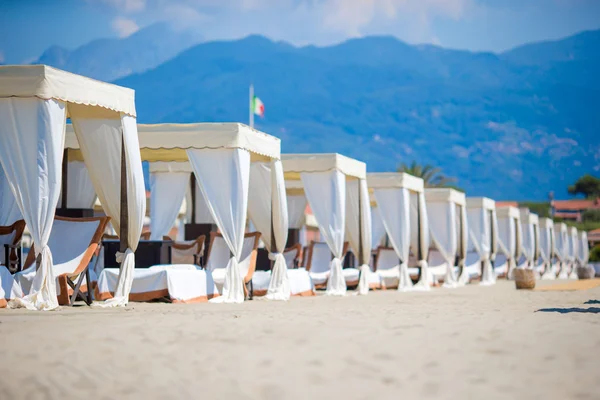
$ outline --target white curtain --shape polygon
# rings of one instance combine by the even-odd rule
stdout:
[[[467,218],[467,211],[465,205],[456,205],[456,209],[459,216],[457,219],[457,233],[459,240],[457,248],[459,257],[458,260],[459,269],[461,270],[461,274],[458,280],[459,285],[463,285],[468,283],[470,279],[469,273],[466,268],[465,264],[468,251],[469,237],[469,230]]]
[[[578,277],[576,269],[577,263],[579,259],[579,242],[577,230],[574,228],[569,228],[569,244],[571,264],[571,270],[569,275],[569,279],[578,279]]]
[[[195,221],[192,221],[192,203],[191,188],[189,185],[186,190],[186,218],[190,223],[205,224],[216,224],[211,214],[208,206],[201,191],[199,182],[195,176],[196,182],[195,189],[196,195],[195,193],[196,216]]]
[[[236,148],[221,148],[217,149],[193,149],[187,150],[188,157],[192,166],[208,208],[233,256],[229,259],[226,269],[222,296],[212,299],[210,302],[240,303],[244,301],[243,277],[241,275],[239,263],[242,252],[248,204],[248,195],[250,176],[250,154],[247,150]]]
[[[1,164],[0,165],[0,226],[8,226],[23,218],[10,186],[9,182],[5,174]]]
[[[552,280],[556,278],[552,266],[552,259],[554,252],[554,231],[552,226],[546,226],[540,229],[540,254],[543,261],[544,267],[544,272],[541,279],[548,280]]]
[[[534,268],[534,261],[536,257],[537,243],[536,244],[537,239],[536,236],[538,233],[535,224],[529,223],[529,221],[524,221],[521,225],[523,234],[522,241],[522,251],[527,261],[527,268]]]
[[[176,220],[190,181],[190,172],[152,172],[150,175],[150,189],[151,193],[150,206],[150,218],[151,240],[162,240],[162,237],[168,234]]]
[[[589,259],[589,246],[587,237],[587,233],[584,231],[579,232],[578,253],[578,258],[581,265],[583,267],[587,266]]]
[[[35,98],[2,98],[0,105],[0,161],[17,204],[31,233],[35,247],[36,256],[40,261],[29,295],[11,301],[11,306],[39,310],[50,310],[58,307],[55,277],[51,252],[47,244],[52,227],[61,187],[61,170],[64,147],[66,112],[66,104],[52,99],[46,100]]]
[[[380,246],[386,234],[385,227],[378,206],[371,207],[372,232],[372,248],[376,248]]]
[[[555,225],[555,255],[559,264],[560,270],[558,278],[560,279],[564,279],[568,278],[568,274],[566,272],[568,245],[567,233],[562,224],[557,224],[559,225]]]
[[[96,199],[96,194],[85,163],[80,161],[72,161],[67,163],[68,172],[67,173],[67,208],[83,208],[87,209],[92,208]],[[59,208],[62,204],[62,192],[59,201]]]
[[[458,286],[458,282],[454,270],[454,264],[458,246],[456,215],[456,207],[454,203],[450,202],[428,202],[427,209],[429,220],[436,221],[430,225],[431,241],[444,259],[447,267],[444,283],[443,287],[454,288]]]
[[[360,267],[360,276],[358,288],[358,294],[365,295],[369,293],[368,275],[370,270],[369,265],[371,250],[371,219],[369,195],[366,180],[352,180],[346,183],[346,232],[350,245],[357,259],[362,253],[362,259],[358,260]]]
[[[492,268],[490,258],[492,254],[492,243],[491,239],[493,226],[492,228],[490,212],[486,209],[482,207],[468,209],[468,217],[471,241],[477,252],[483,265],[482,275],[480,285],[491,285],[495,283],[495,273]]]
[[[262,239],[269,252],[269,258],[274,261],[274,264],[266,297],[269,300],[279,300],[288,301],[291,295],[291,289],[285,260],[283,253],[287,241],[288,223],[288,214],[282,165],[281,161],[277,160],[270,163],[256,162],[250,166],[250,188],[248,199],[248,214],[252,222],[261,234]],[[276,252],[272,252],[271,233],[275,240]]]
[[[399,270],[399,280],[398,291],[405,291],[411,290],[413,286],[408,269],[408,262],[410,250],[411,227],[410,220],[410,194],[407,188],[375,188],[374,194],[384,227],[390,242],[400,261]]]
[[[301,172],[301,178],[307,199],[319,226],[320,233],[327,243],[334,257],[330,265],[330,274],[327,284],[326,295],[346,295],[346,285],[342,270],[342,263],[345,228],[346,194],[345,188],[346,184],[345,175],[336,170],[324,172]]]
[[[411,232],[411,247],[415,256],[419,257],[418,253],[420,248],[422,254],[418,260],[418,265],[421,271],[421,276],[419,282],[412,288],[415,290],[430,290],[430,285],[434,282],[434,278],[428,269],[428,252],[430,244],[430,235],[426,204],[425,202],[424,193],[411,193],[410,217],[414,224],[414,228]]]
[[[498,220],[498,246],[500,250],[505,256],[507,264],[507,278],[512,280],[513,270],[517,267],[518,255],[520,255],[522,251],[522,233],[521,224],[518,218],[515,218],[511,216],[507,216]]]
[[[287,205],[288,213],[289,229],[300,229],[304,225],[306,205],[307,205],[307,200],[305,195],[287,195]]]
[[[123,306],[128,303],[135,265],[134,253],[137,248],[143,226],[146,204],[145,189],[136,120],[133,116],[115,114],[115,118],[96,119],[87,117],[84,109],[70,106],[69,110],[75,133],[79,142],[82,154],[97,195],[117,234],[120,235],[121,165],[122,143],[124,143],[125,159],[127,174],[126,178],[128,213],[128,247],[124,253],[117,252],[117,260],[120,264],[119,280],[113,298],[105,301],[101,306],[106,307]]]

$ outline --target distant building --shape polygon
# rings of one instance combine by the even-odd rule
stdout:
[[[573,221],[581,222],[583,213],[587,210],[594,209],[600,209],[600,199],[596,199],[594,200],[555,200],[551,201],[551,214],[553,218],[560,218]]]

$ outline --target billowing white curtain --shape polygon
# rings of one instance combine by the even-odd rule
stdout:
[[[483,265],[482,275],[480,285],[491,285],[495,283],[495,273],[492,269],[490,258],[492,254],[492,244],[491,239],[493,226],[492,228],[490,213],[487,209],[482,207],[478,208],[472,208],[468,209],[468,217],[471,241],[477,252]]]
[[[421,254],[418,260],[418,265],[421,271],[421,276],[419,282],[412,288],[415,290],[430,290],[430,286],[434,279],[433,275],[428,271],[428,254],[430,243],[430,237],[429,224],[427,214],[427,209],[425,201],[424,193],[410,193],[410,218],[414,223],[411,233],[411,247],[415,256],[419,257],[419,248]]]
[[[386,234],[385,227],[378,206],[371,207],[372,232],[372,248],[376,248],[380,246]]]
[[[371,250],[371,215],[368,189],[366,180],[361,180],[352,180],[346,183],[346,233],[351,247],[357,258],[362,254],[362,259],[359,260],[360,266],[360,276],[358,288],[358,294],[365,295],[369,293],[368,275],[370,271],[369,265]]]
[[[152,172],[150,175],[150,189],[151,193],[150,206],[150,218],[151,240],[162,240],[163,236],[167,235],[175,222],[182,204],[190,178],[190,172]]]
[[[269,253],[269,258],[274,261],[274,264],[266,297],[269,300],[277,300],[288,301],[291,295],[291,290],[285,258],[283,254],[287,240],[288,226],[288,215],[284,176],[280,159],[270,163],[258,162],[252,163],[250,170],[250,185],[253,189],[249,191],[248,202],[248,214],[253,223],[262,234],[262,238]],[[276,252],[272,252],[271,233],[275,241]]]
[[[342,270],[342,264],[345,227],[346,199],[346,182],[345,175],[336,170],[324,172],[301,172],[301,178],[307,199],[319,226],[320,233],[325,240],[334,256],[330,264],[330,275],[327,282],[326,294],[344,296],[346,292],[346,285]]]
[[[458,243],[457,247],[458,255],[458,264],[461,274],[458,279],[459,285],[463,285],[468,283],[470,279],[469,272],[465,269],[465,264],[468,251],[469,237],[469,231],[467,217],[466,205],[456,205],[456,212],[458,213],[457,222],[457,231]]]
[[[39,265],[29,295],[11,301],[10,306],[39,310],[51,310],[58,307],[56,284],[51,253],[48,243],[60,192],[62,159],[63,155],[66,120],[66,105],[62,102],[53,99],[45,100],[34,98],[1,98],[0,104],[0,161],[15,200],[32,236]]]
[[[12,191],[8,180],[0,163],[0,226],[7,226],[11,225],[18,220],[22,219],[22,216]]]
[[[413,286],[408,269],[408,264],[410,249],[411,230],[410,215],[410,194],[408,189],[404,188],[374,188],[374,194],[384,227],[390,242],[400,261],[399,270],[399,280],[398,291],[405,291],[411,290]]]
[[[568,242],[567,233],[566,229],[563,224],[555,225],[555,255],[559,264],[560,270],[558,278],[563,279],[569,278],[566,270],[567,266],[568,248]]]
[[[207,205],[213,218],[233,256],[229,259],[226,269],[222,296],[209,300],[213,302],[240,303],[244,302],[243,278],[241,274],[239,264],[242,253],[248,203],[248,193],[250,177],[250,154],[247,150],[236,148],[220,148],[218,149],[188,149],[187,153]]]
[[[556,278],[552,266],[552,259],[554,252],[554,231],[552,226],[544,226],[540,228],[540,254],[544,264],[544,272],[541,278],[545,280],[552,280]]]
[[[70,115],[83,157],[96,193],[117,234],[120,235],[121,165],[122,150],[124,150],[127,175],[128,233],[127,241],[129,246],[124,253],[118,252],[116,259],[121,264],[117,287],[113,298],[99,305],[105,307],[123,306],[128,303],[135,265],[134,253],[137,248],[143,226],[146,204],[145,189],[136,120],[133,116],[115,114],[115,118],[107,118],[103,119],[87,118],[85,109],[69,106]]]
[[[454,202],[428,202],[427,209],[429,220],[435,222],[430,225],[430,229],[431,241],[442,256],[446,264],[446,273],[443,286],[449,288],[454,288],[458,286],[458,282],[454,270],[454,264],[456,255],[458,248],[458,241],[456,225],[456,208]]]
[[[578,259],[581,266],[583,267],[587,266],[589,259],[589,247],[587,235],[586,231],[580,231],[578,239]]]
[[[522,229],[523,233],[522,250],[524,255],[526,259],[526,263],[528,268],[533,268],[533,264],[535,248],[536,245],[535,240],[535,226],[527,221],[522,221]]]
[[[571,268],[569,276],[569,279],[578,279],[576,268],[579,258],[579,251],[578,247],[579,243],[578,232],[576,228],[572,227],[569,230],[569,251],[571,264]]]
[[[513,272],[517,265],[517,255],[521,254],[522,249],[521,230],[521,225],[518,219],[510,216],[507,216],[498,220],[498,247],[506,258],[507,266],[507,278],[511,280]]]
[[[287,195],[287,205],[288,213],[289,229],[300,229],[304,225],[306,205],[307,205],[307,200],[305,195]]]
[[[196,216],[195,221],[192,221],[192,201],[191,190],[190,186],[187,187],[186,194],[186,218],[190,223],[205,224],[216,224],[211,214],[208,206],[202,194],[198,180],[196,178],[195,192]]]
[[[92,208],[96,199],[96,195],[95,190],[85,163],[80,161],[71,161],[67,163],[68,167],[67,176],[67,208],[83,208],[87,209]],[[59,207],[62,203],[62,192],[59,201]]]

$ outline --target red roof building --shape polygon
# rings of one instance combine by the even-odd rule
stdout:
[[[582,215],[586,210],[595,209],[600,209],[600,199],[590,200],[581,200],[555,200],[551,202],[552,215],[555,217],[581,222],[582,220]]]

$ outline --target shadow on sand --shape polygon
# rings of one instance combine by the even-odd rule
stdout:
[[[600,300],[589,300],[584,303],[584,304],[588,305],[589,304],[600,304]]]
[[[585,313],[600,314],[600,308],[596,307],[584,308],[575,307],[573,308],[545,308],[537,310],[536,312],[554,312],[562,314],[577,313]],[[587,302],[584,304],[599,304],[600,302],[594,303]]]

